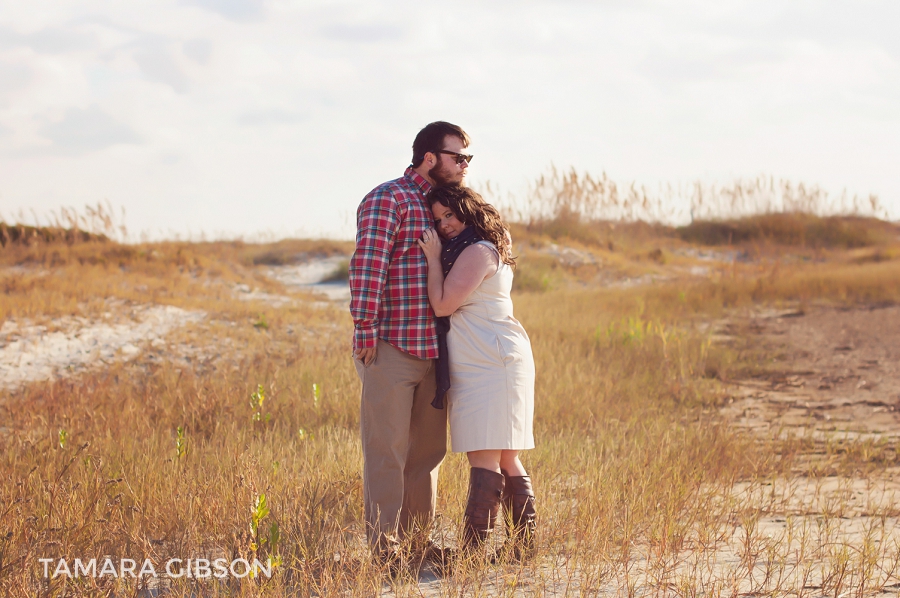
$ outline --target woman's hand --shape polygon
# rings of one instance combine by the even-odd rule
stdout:
[[[426,257],[429,262],[435,260],[439,261],[442,248],[442,244],[439,236],[436,230],[428,228],[423,234],[421,239],[417,241]]]

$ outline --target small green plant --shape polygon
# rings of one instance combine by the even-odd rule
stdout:
[[[261,421],[268,422],[271,418],[271,413],[263,413],[263,409],[266,398],[266,393],[264,387],[259,383],[255,392],[250,395],[250,405],[253,412],[250,419],[255,422]]]
[[[257,321],[252,325],[258,330],[268,330],[269,326],[266,319],[265,314],[261,313],[258,316]]]
[[[319,407],[319,401],[321,397],[321,386],[316,383],[312,383],[312,392],[314,407],[317,408]]]
[[[251,546],[251,550],[258,550],[260,542],[259,533],[259,526],[262,520],[268,515],[270,511],[267,505],[267,499],[265,494],[260,494],[253,505],[250,510],[251,514],[250,524]]]
[[[654,331],[654,328],[661,327],[661,325],[646,321],[638,316],[631,316],[614,322],[610,323],[605,333],[606,338],[610,341],[617,341],[627,345],[632,343],[639,344]],[[599,329],[596,336],[599,339],[601,337]]]
[[[519,291],[543,293],[553,289],[553,281],[549,272],[550,266],[541,261],[535,260],[524,267],[517,266],[513,283],[513,291]]]
[[[64,429],[60,429],[58,433],[58,437],[59,445],[61,449],[65,449],[68,438],[68,432]]]
[[[280,540],[280,531],[277,522],[273,521],[269,525],[267,542],[268,546],[268,559],[270,564],[274,567],[280,566],[283,562],[278,550],[278,544]]]
[[[175,460],[177,461],[185,457],[187,453],[187,442],[183,426],[179,426],[176,430],[175,453]]]
[[[271,566],[276,567],[282,564],[282,558],[278,551],[278,546],[280,539],[280,531],[277,522],[273,521],[269,524],[266,536],[260,535],[263,521],[270,513],[265,494],[260,494],[250,509],[250,536],[251,540],[250,549],[255,552],[261,557],[266,556]]]

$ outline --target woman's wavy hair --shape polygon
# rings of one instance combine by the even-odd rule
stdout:
[[[516,264],[515,259],[511,253],[511,240],[507,226],[503,222],[498,210],[493,206],[485,201],[480,194],[467,187],[447,185],[434,188],[427,197],[430,207],[439,202],[452,211],[460,221],[467,225],[474,226],[479,235],[484,239],[493,243],[498,250],[501,261],[515,268]]]

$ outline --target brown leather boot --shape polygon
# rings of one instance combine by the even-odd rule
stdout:
[[[473,548],[483,544],[492,530],[499,510],[504,488],[504,476],[500,473],[494,472],[486,469],[473,467],[470,471],[470,478],[467,503],[464,519],[463,544],[468,548]]]
[[[505,484],[505,490],[503,495],[504,517],[506,521],[508,542],[514,547],[516,558],[520,558],[533,550],[536,531],[535,495],[531,483],[530,476],[510,476],[504,472]]]

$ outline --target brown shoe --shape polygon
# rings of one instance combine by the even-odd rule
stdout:
[[[439,546],[432,541],[428,541],[421,555],[421,562],[430,564],[433,570],[441,574],[447,574],[451,571],[455,556],[456,556],[452,548],[444,546]]]
[[[468,548],[472,548],[482,545],[492,531],[499,510],[504,488],[504,476],[500,473],[494,472],[486,469],[473,467],[470,471],[470,478],[467,503],[464,519],[463,544]]]
[[[392,578],[396,578],[400,576],[406,568],[405,556],[402,550],[397,546],[388,546],[377,549],[372,555],[375,566],[381,569]]]
[[[513,545],[516,559],[522,558],[523,554],[527,556],[533,551],[536,526],[535,495],[531,483],[530,476],[508,476],[504,471],[505,489],[503,496],[504,517],[507,525],[507,542]]]

